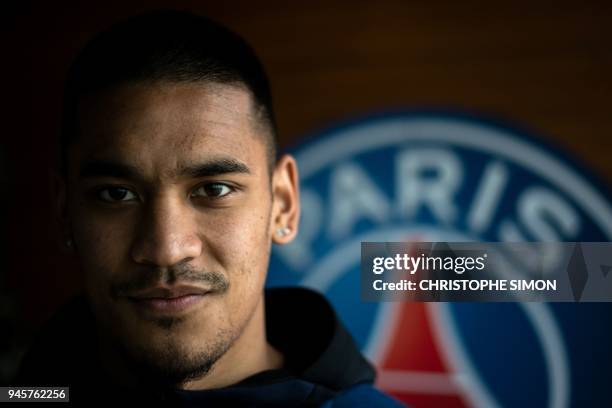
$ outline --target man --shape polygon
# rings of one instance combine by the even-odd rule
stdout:
[[[61,142],[61,166],[57,179],[57,207],[66,248],[74,253],[81,265],[87,302],[79,299],[63,309],[27,355],[17,381],[20,385],[70,385],[72,401],[159,401],[198,406],[397,406],[395,401],[372,388],[374,373],[321,295],[302,289],[263,290],[272,242],[285,245],[297,235],[299,215],[298,173],[295,160],[287,154],[277,159],[275,123],[267,78],[254,53],[239,36],[201,17],[181,12],[154,12],[118,24],[89,43],[75,61],[67,81]]]

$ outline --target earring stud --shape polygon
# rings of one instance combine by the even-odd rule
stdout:
[[[291,229],[287,227],[280,227],[282,228],[278,228],[276,234],[280,237],[284,237],[290,234],[291,233]]]

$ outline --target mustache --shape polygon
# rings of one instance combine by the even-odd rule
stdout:
[[[146,270],[141,270],[128,279],[112,283],[110,288],[111,296],[115,299],[128,296],[132,293],[149,289],[161,286],[177,286],[182,285],[203,287],[210,291],[222,293],[227,291],[229,287],[229,283],[225,276],[218,272],[201,270],[185,263],[167,268],[153,268]]]

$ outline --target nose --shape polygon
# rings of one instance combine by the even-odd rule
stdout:
[[[163,267],[167,267],[191,260],[200,256],[202,251],[202,242],[197,233],[197,224],[193,218],[192,209],[177,199],[161,198],[151,202],[143,208],[143,212],[134,241],[131,248],[131,255],[133,260],[138,263]]]

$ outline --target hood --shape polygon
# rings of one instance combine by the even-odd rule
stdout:
[[[112,402],[133,400],[141,403],[145,400],[157,401],[165,400],[174,404],[190,406],[205,404],[264,406],[315,406],[354,385],[373,382],[375,377],[374,369],[365,359],[325,298],[312,290],[301,288],[275,288],[266,290],[265,298],[267,341],[284,355],[285,364],[282,369],[260,372],[231,386],[214,390],[188,391],[172,389],[126,389],[114,383],[111,377],[106,375],[97,357],[94,317],[84,298],[76,298],[61,309],[41,333],[24,359],[14,385],[70,386],[70,399],[88,401],[93,395],[98,401],[105,396]]]

